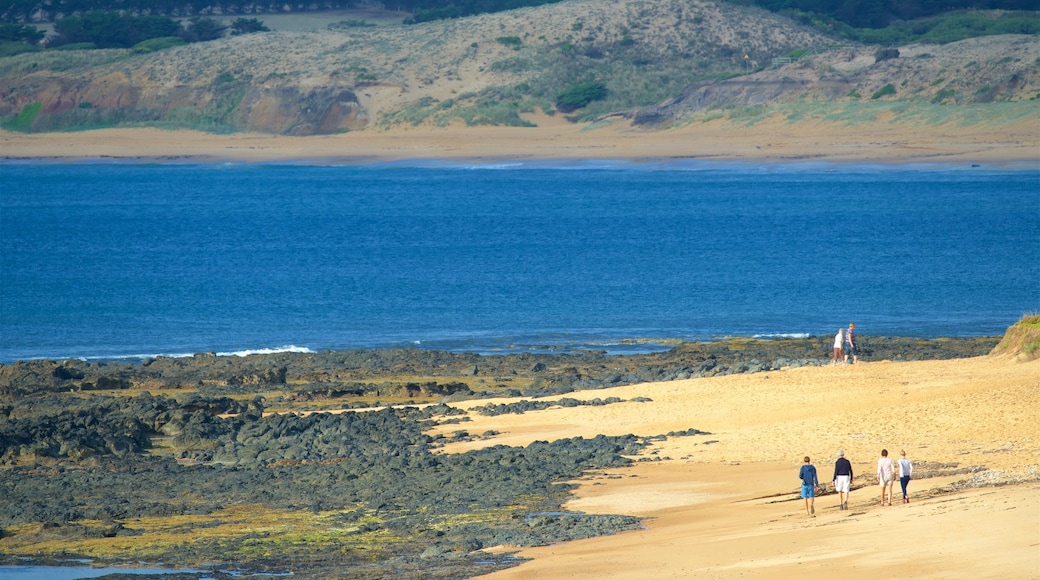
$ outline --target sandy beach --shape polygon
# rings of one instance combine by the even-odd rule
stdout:
[[[488,577],[499,578],[785,578],[810,574],[847,578],[1040,578],[1040,360],[1024,363],[995,356],[961,360],[913,362],[870,361],[846,367],[815,367],[630,386],[568,394],[581,400],[619,396],[627,402],[487,417],[472,412],[469,433],[499,432],[486,440],[448,446],[445,453],[494,444],[525,445],[533,441],[602,434],[651,436],[694,428],[711,434],[660,440],[632,467],[587,476],[566,509],[580,512],[635,515],[646,520],[645,530],[517,551],[531,561]],[[589,128],[545,116],[536,128],[473,128],[369,130],[322,137],[292,137],[251,134],[220,135],[152,129],[117,129],[51,134],[0,133],[0,155],[9,160],[356,163],[413,160],[463,160],[474,162],[561,160],[693,160],[760,163],[807,162],[1015,166],[1036,168],[1040,157],[1040,132],[1036,125],[983,131],[978,128],[892,126],[883,119],[853,128],[813,121],[794,125],[773,118],[743,128],[718,119],[667,131],[642,131],[619,120]],[[909,504],[878,505],[879,489],[873,484],[876,461],[884,447],[895,458],[903,448],[916,466]],[[798,496],[798,470],[804,455],[811,456],[828,491],[816,501],[816,517],[808,517]],[[841,511],[829,488],[837,449],[844,449],[856,472],[849,511]],[[482,400],[455,404],[467,408],[511,400]],[[516,548],[502,545],[491,550],[510,552]]]
[[[1040,128],[1034,124],[991,127],[946,125],[921,127],[880,118],[851,127],[843,123],[811,120],[793,124],[776,116],[747,125],[720,119],[694,123],[677,129],[651,130],[636,128],[620,118],[590,125],[571,123],[561,118],[539,114],[531,117],[538,127],[411,127],[388,130],[369,129],[328,136],[295,137],[241,133],[220,135],[189,131],[169,131],[151,128],[94,130],[79,132],[28,134],[0,131],[0,156],[7,159],[90,160],[160,160],[164,162],[258,162],[351,163],[434,160],[464,160],[470,162],[583,160],[671,161],[685,160],[763,163],[816,162],[879,164],[1008,165],[1035,168],[1040,160]]]
[[[588,476],[566,509],[591,513],[626,513],[646,518],[646,530],[519,551],[533,561],[489,576],[495,578],[785,578],[809,573],[852,578],[902,577],[925,578],[1039,578],[1040,570],[1040,359],[1026,364],[990,356],[952,361],[898,362],[872,361],[846,367],[817,367],[639,385],[569,395],[581,399],[620,397],[627,402],[488,417],[471,413],[470,433],[500,432],[484,441],[455,444],[447,452],[494,444],[520,445],[565,437],[626,434],[651,435],[696,428],[711,435],[669,438],[656,444],[636,466]],[[882,447],[896,457],[903,448],[916,467],[908,504],[901,504],[898,484],[893,506],[880,506],[874,475]],[[804,454],[811,456],[827,489],[816,501],[816,517],[808,517],[798,496],[798,471]],[[840,511],[830,483],[837,449],[844,449],[856,471],[849,511]],[[499,402],[482,400],[461,407]]]

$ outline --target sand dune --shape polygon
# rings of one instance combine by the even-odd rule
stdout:
[[[578,399],[648,397],[651,402],[630,402],[487,417],[472,413],[469,433],[501,432],[488,440],[454,444],[447,452],[494,444],[524,445],[532,441],[601,434],[653,435],[696,427],[712,435],[672,437],[655,445],[645,457],[658,460],[588,477],[566,508],[591,513],[627,513],[647,518],[646,530],[519,551],[533,561],[491,576],[497,578],[782,578],[805,573],[855,578],[894,576],[921,578],[1040,578],[1040,361],[1017,363],[990,357],[953,361],[873,362],[847,367],[821,367],[640,385],[569,395]],[[798,492],[797,472],[804,454],[812,456],[824,482],[830,481],[836,450],[843,447],[857,472],[849,511],[838,511],[836,495],[817,498],[817,518],[806,517]],[[882,447],[895,454],[904,448],[917,466],[909,504],[879,507],[873,472]],[[459,404],[464,407],[488,404],[481,401]]]

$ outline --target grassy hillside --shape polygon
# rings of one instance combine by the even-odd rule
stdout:
[[[569,0],[555,4],[500,13],[406,26],[391,18],[374,19],[371,12],[355,20],[342,11],[329,14],[325,27],[309,12],[307,25],[279,27],[277,18],[267,22],[274,32],[245,35],[139,55],[126,50],[42,52],[0,58],[0,118],[7,129],[42,131],[144,125],[223,132],[244,130],[303,135],[413,124],[530,125],[537,114],[560,115],[579,122],[620,111],[673,122],[709,109],[763,107],[805,100],[867,104],[904,102],[952,105],[1027,100],[1040,92],[1037,74],[1040,51],[1036,36],[999,37],[981,42],[983,57],[971,60],[961,46],[903,47],[901,58],[876,59],[876,47],[854,45],[839,53],[823,50],[842,42],[815,29],[763,10],[704,0],[624,0],[608,5],[592,0]],[[871,98],[888,84],[891,92]],[[695,97],[709,91],[713,98]],[[370,20],[379,26],[361,26]]]

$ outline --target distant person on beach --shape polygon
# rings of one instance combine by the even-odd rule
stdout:
[[[839,510],[848,510],[848,501],[853,471],[851,464],[844,456],[844,450],[838,450],[838,458],[835,464],[834,476],[833,480],[836,492],[839,494]]]
[[[889,458],[887,449],[883,449],[881,453],[882,457],[878,460],[877,467],[877,475],[879,484],[881,488],[881,500],[880,505],[885,505],[886,491],[888,498],[888,505],[891,505],[894,480],[895,476],[894,469],[894,465],[891,459]]]
[[[901,457],[898,461],[899,476],[903,497],[903,503],[909,503],[907,492],[907,487],[910,480],[913,468],[912,464],[909,459],[907,459],[905,450],[901,450]]]
[[[840,360],[844,366],[843,345],[844,347],[844,329],[840,328],[835,336],[833,346],[833,351],[832,366],[836,365]]]
[[[814,499],[816,490],[819,486],[816,469],[811,463],[810,456],[804,456],[804,464],[800,467],[799,476],[802,482],[801,489],[801,497],[804,499],[806,512],[808,516],[815,517]]]
[[[858,347],[855,335],[855,323],[850,323],[848,328],[845,333],[844,363],[848,363],[850,355],[852,358],[852,363],[858,363]]]

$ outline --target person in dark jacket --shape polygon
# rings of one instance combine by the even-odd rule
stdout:
[[[851,464],[844,456],[844,450],[838,450],[838,458],[835,464],[833,483],[839,496],[839,510],[848,510],[848,501],[853,472]]]
[[[807,515],[815,518],[814,500],[816,491],[819,485],[818,481],[816,468],[811,463],[810,456],[804,456],[804,464],[800,467],[799,476],[802,482],[801,489],[801,496],[805,501],[805,507]]]

